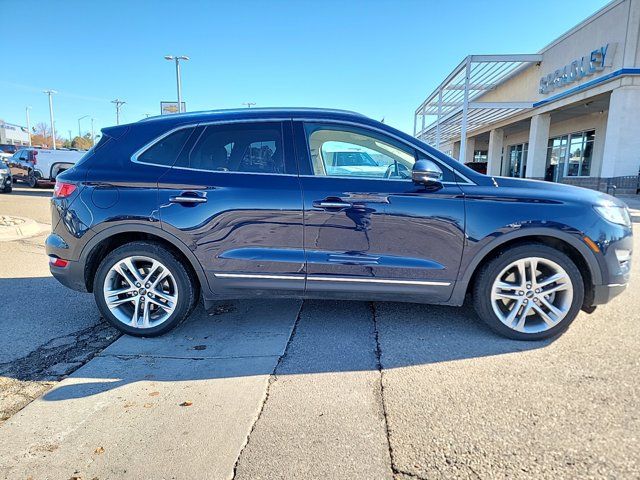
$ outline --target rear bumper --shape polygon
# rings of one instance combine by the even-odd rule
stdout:
[[[50,264],[50,270],[54,278],[67,287],[80,292],[87,292],[84,276],[84,265],[78,262],[73,261],[69,261],[66,267],[56,267]]]
[[[71,289],[83,292],[87,292],[84,271],[84,263],[68,259],[70,255],[68,244],[58,235],[52,232],[45,241],[46,254],[50,257],[67,260],[68,264],[64,267],[57,267],[50,264],[50,270],[55,279],[64,285]]]

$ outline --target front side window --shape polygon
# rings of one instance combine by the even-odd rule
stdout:
[[[158,141],[138,156],[137,160],[142,163],[169,166],[173,165],[194,128],[184,128],[168,135]]]
[[[267,173],[276,174],[285,172],[281,123],[270,123],[213,125],[208,126],[201,130],[200,136],[191,148],[181,154],[176,166],[207,171],[226,172]]]
[[[314,176],[330,176],[376,178],[381,179],[410,179],[413,166],[415,162],[415,152],[406,147],[402,148],[396,144],[355,128],[351,129],[333,126],[313,124],[305,124]]]

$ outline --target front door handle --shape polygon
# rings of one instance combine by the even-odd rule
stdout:
[[[183,194],[178,196],[173,196],[169,198],[170,203],[188,204],[192,204],[207,203],[207,198],[205,197],[194,195],[195,194],[190,195]]]
[[[323,200],[321,201],[314,201],[313,204],[314,207],[329,210],[341,210],[353,207],[351,203],[335,200]]]

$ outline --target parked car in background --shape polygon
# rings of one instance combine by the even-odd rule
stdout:
[[[52,200],[52,232],[45,242],[52,275],[73,289],[92,292],[103,317],[130,335],[152,336],[164,333],[184,321],[202,296],[206,307],[223,298],[290,297],[405,301],[460,306],[469,293],[479,316],[494,330],[510,338],[535,341],[564,332],[582,309],[588,312],[624,291],[629,280],[633,234],[628,210],[622,201],[600,192],[554,183],[482,175],[409,135],[357,113],[314,109],[245,109],[170,115],[104,129],[100,143],[75,167],[58,176]],[[336,152],[351,152],[347,159],[334,156]]]
[[[10,169],[4,162],[0,161],[0,193],[10,193],[12,190],[12,177]]]
[[[1,161],[6,163],[9,158],[18,151],[19,147],[15,145],[9,144],[0,144],[0,161]]]
[[[53,184],[58,174],[59,174],[70,168],[78,162],[86,152],[82,151],[66,150],[39,149],[29,147],[18,150],[8,161],[14,181],[20,180],[28,183],[30,187],[34,188],[40,185]]]
[[[487,172],[487,167],[488,163],[486,162],[466,162],[465,165],[475,171],[479,173],[486,174]]]

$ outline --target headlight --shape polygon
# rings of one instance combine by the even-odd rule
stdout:
[[[625,207],[610,204],[604,205],[594,206],[595,211],[603,218],[609,222],[630,227],[631,223],[630,215],[628,209]]]

